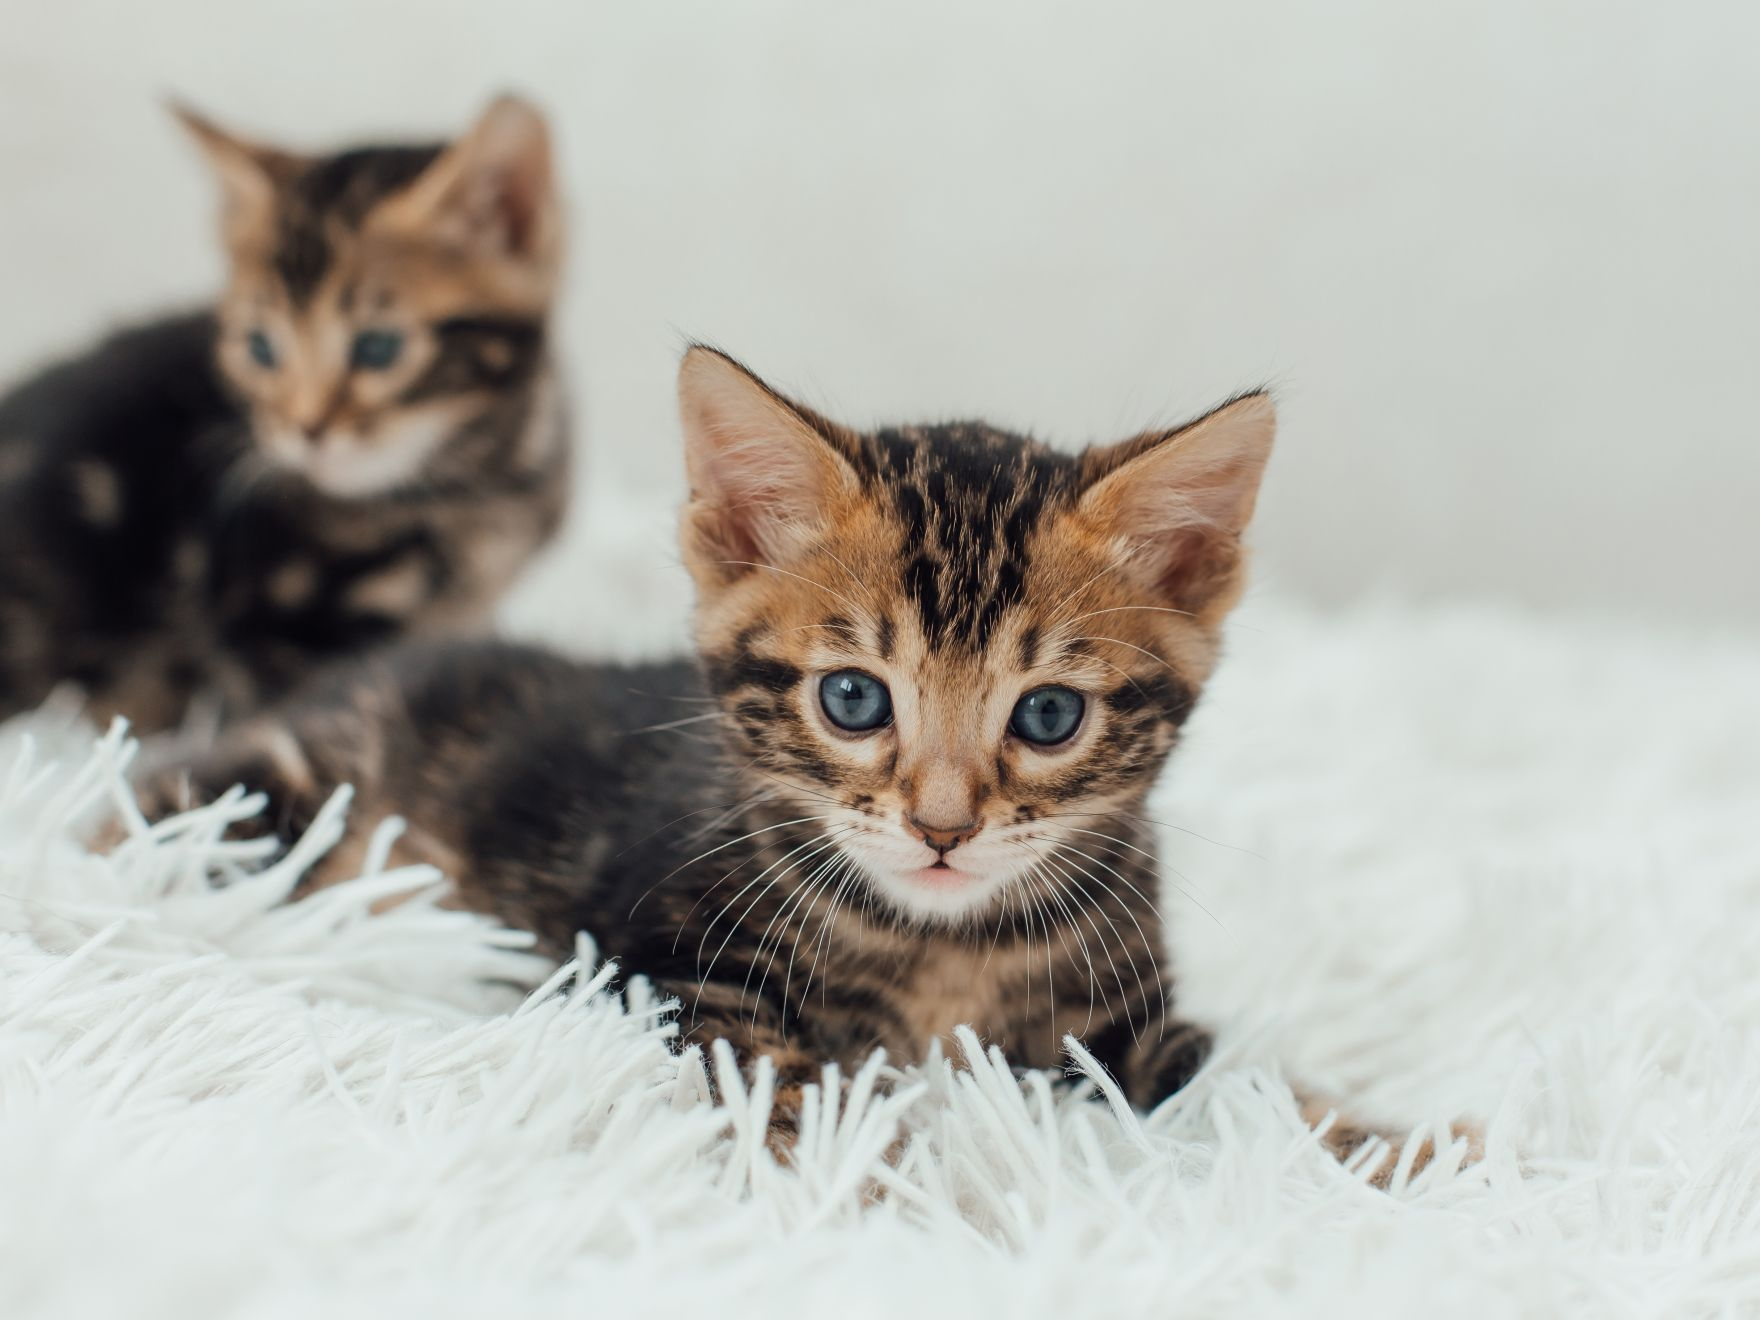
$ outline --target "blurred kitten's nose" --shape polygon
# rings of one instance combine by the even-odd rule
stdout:
[[[316,444],[337,420],[344,405],[343,397],[339,391],[321,391],[315,388],[309,392],[298,395],[289,402],[286,417],[307,441]]]
[[[927,845],[944,855],[956,847],[970,840],[981,828],[981,823],[975,819],[952,825],[940,825],[927,822],[912,814],[907,814],[907,824]]]

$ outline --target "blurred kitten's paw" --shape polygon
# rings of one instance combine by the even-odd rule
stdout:
[[[1328,1099],[1298,1091],[1296,1096],[1303,1121],[1316,1131],[1323,1145],[1346,1167],[1365,1175],[1370,1185],[1386,1191],[1407,1159],[1407,1147],[1415,1142],[1404,1177],[1414,1177],[1437,1159],[1439,1154],[1434,1128],[1418,1128],[1403,1136],[1349,1119]],[[1464,1149],[1458,1153],[1458,1167],[1467,1167],[1484,1159],[1484,1131],[1479,1125],[1457,1119],[1450,1123],[1443,1151],[1454,1152],[1464,1142]]]
[[[132,782],[129,787],[139,818],[151,825],[201,804],[194,795],[188,774],[182,771],[154,771]],[[108,855],[139,833],[140,821],[119,807],[91,834],[89,845],[95,853]]]

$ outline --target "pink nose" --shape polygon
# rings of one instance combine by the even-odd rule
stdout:
[[[980,829],[980,822],[974,820],[951,826],[932,825],[919,819],[913,815],[908,815],[907,824],[928,846],[943,854],[970,840]]]

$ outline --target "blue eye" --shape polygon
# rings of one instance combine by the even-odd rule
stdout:
[[[1077,692],[1064,687],[1048,686],[1028,692],[1017,703],[1012,713],[1009,728],[1015,735],[1030,743],[1046,746],[1062,743],[1072,736],[1081,722],[1085,706],[1084,698]]]
[[[247,336],[246,344],[249,355],[256,364],[265,369],[273,369],[276,364],[276,357],[272,343],[265,332],[259,329],[251,331]]]
[[[867,732],[881,727],[891,720],[892,706],[889,690],[878,678],[858,670],[843,670],[827,675],[820,683],[820,701],[827,716],[837,727],[853,732]]]
[[[350,356],[352,368],[376,371],[389,368],[397,359],[403,347],[403,336],[397,332],[381,330],[368,330],[357,334],[352,344]]]

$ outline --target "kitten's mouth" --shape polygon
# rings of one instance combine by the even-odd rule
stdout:
[[[955,889],[977,881],[979,877],[972,873],[953,867],[944,860],[940,860],[930,866],[911,873],[909,879],[914,883],[933,889]]]

